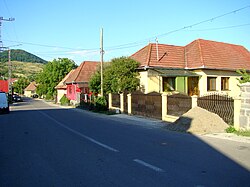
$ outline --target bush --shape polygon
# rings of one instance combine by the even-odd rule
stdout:
[[[89,110],[93,110],[94,108],[94,103],[90,102],[86,102],[82,100],[80,103],[80,108]]]
[[[98,111],[107,111],[108,109],[107,105],[107,101],[106,101],[105,97],[97,97],[95,100],[95,110]]]
[[[229,126],[226,130],[227,133],[235,133],[236,131],[236,130],[233,126]]]
[[[61,105],[69,105],[70,103],[70,101],[66,96],[65,94],[60,100]]]
[[[45,101],[46,100],[48,101],[53,100],[53,95],[49,93],[47,93],[45,97]]]

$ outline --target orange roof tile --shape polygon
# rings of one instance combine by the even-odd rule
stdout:
[[[132,55],[131,58],[141,63],[141,66],[152,66],[163,67],[182,68],[184,65],[184,47],[171,45],[162,44],[158,44],[158,60],[157,57],[157,44],[153,44],[151,43]]]
[[[146,46],[132,55],[131,54],[131,58],[140,62],[141,66],[161,67],[170,68],[181,68],[196,69],[200,68],[215,69],[226,69],[230,70],[245,69],[250,70],[250,52],[245,48],[243,46],[225,43],[200,39],[198,39],[185,46],[177,46],[162,44],[158,44],[158,61],[157,58],[157,44],[150,44]]]
[[[77,83],[89,82],[89,81],[91,77],[95,72],[98,66],[99,62],[91,61],[84,61],[84,62],[80,64],[80,66],[75,69],[75,70],[65,81],[66,85],[68,83],[76,82]]]
[[[32,82],[23,90],[28,91],[35,91],[37,87],[35,82]]]
[[[190,68],[200,68],[200,67],[212,69],[227,69],[231,70],[244,69],[250,70],[250,54],[248,50],[242,46],[238,45],[231,44],[219,42],[200,39],[198,39],[186,46],[186,50],[188,66]]]

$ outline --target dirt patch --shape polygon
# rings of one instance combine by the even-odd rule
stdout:
[[[175,122],[171,124],[166,125],[166,128],[170,130],[193,133],[200,134],[212,133],[225,132],[225,129],[229,127],[228,126],[218,115],[210,112],[206,110],[199,107],[195,107],[184,114]]]

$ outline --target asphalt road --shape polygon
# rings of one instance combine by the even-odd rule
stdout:
[[[0,186],[61,186],[135,186],[241,186],[250,186],[250,144],[206,137],[201,137],[183,133],[169,132],[159,126],[138,121],[133,123],[131,120],[71,109],[65,109],[49,105],[39,100],[30,100],[12,105],[10,115],[0,115]]]

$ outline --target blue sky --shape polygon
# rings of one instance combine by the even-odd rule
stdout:
[[[84,0],[42,0],[38,1],[30,0],[0,0],[0,16],[5,18],[14,17],[16,21],[10,22],[3,22],[1,30],[3,45],[10,46],[23,44],[12,48],[23,49],[49,61],[55,58],[69,58],[73,60],[78,64],[85,60],[100,60],[100,55],[99,51],[100,45],[100,28],[104,29],[104,61],[108,61],[113,58],[123,56],[129,56],[150,42],[154,42],[157,35],[159,43],[184,46],[196,39],[200,38],[241,45],[250,50],[250,0],[209,0],[205,1],[197,0],[186,1],[182,0],[156,0],[152,1],[146,0],[128,0],[124,1],[110,0],[94,0],[90,1]],[[170,34],[162,35],[163,34],[201,22],[206,20],[211,20],[201,24],[178,31]],[[244,7],[248,7],[235,12],[212,20],[210,19]]]

